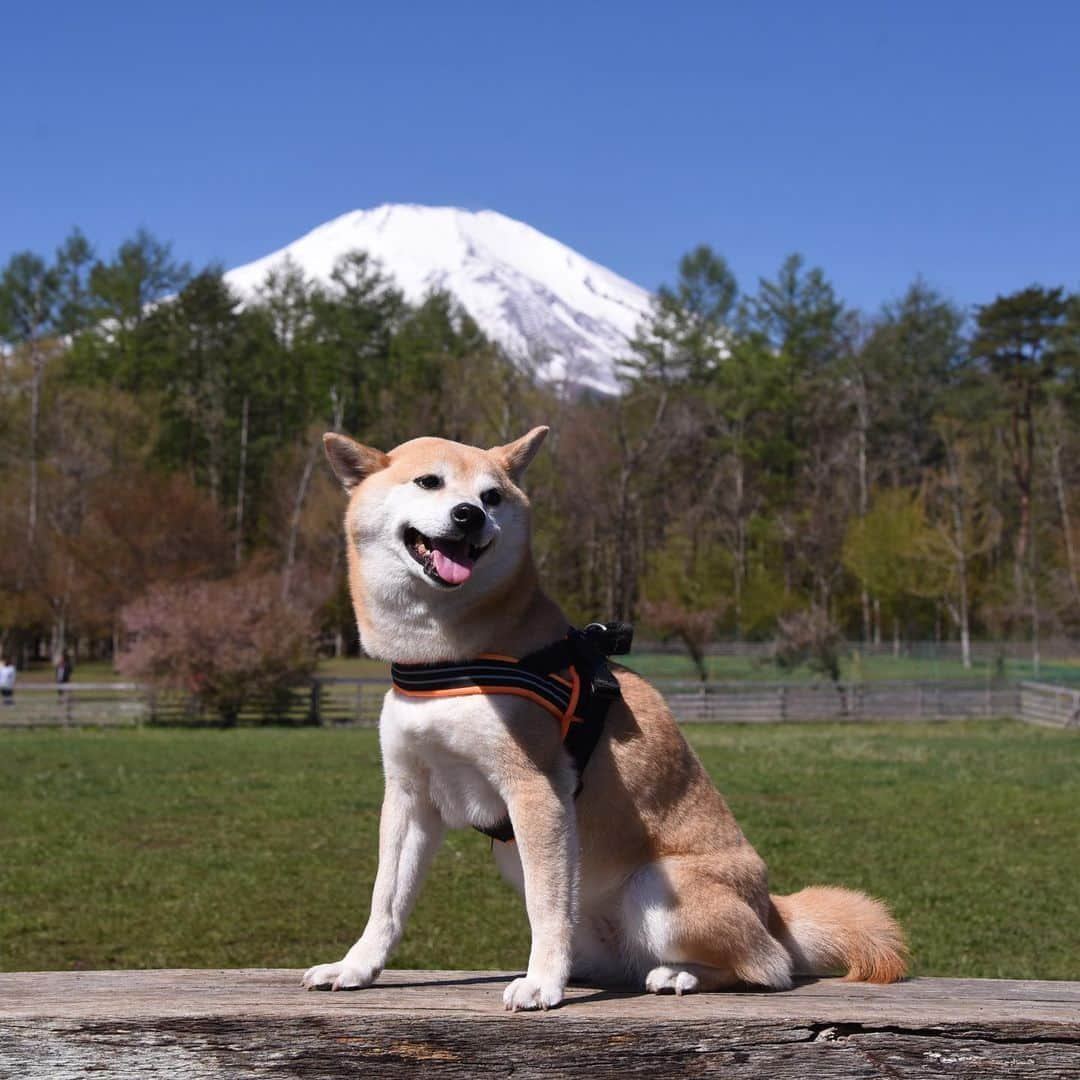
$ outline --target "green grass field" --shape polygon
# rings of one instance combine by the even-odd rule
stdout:
[[[377,818],[381,789],[376,734],[369,730],[146,730],[5,732],[0,737],[0,966],[5,970],[185,966],[300,966],[337,958],[362,928],[375,867]],[[1074,734],[1004,722],[917,725],[692,728],[687,733],[773,872],[774,892],[822,881],[863,888],[889,899],[911,937],[915,971],[925,975],[1080,979],[1080,896],[1075,811],[1080,802],[1080,742]],[[484,837],[465,832],[450,834],[393,966],[520,969],[528,956],[527,924],[522,908],[494,871]]]

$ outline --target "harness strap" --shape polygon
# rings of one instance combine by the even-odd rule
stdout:
[[[632,639],[632,627],[624,623],[606,624],[592,623],[582,631],[571,628],[566,637],[521,658],[486,653],[471,661],[430,664],[392,664],[391,677],[396,690],[407,695],[422,697],[450,697],[477,694],[505,694],[523,697],[540,706],[559,721],[561,737],[579,778],[575,796],[581,792],[584,771],[602,733],[606,714],[612,702],[621,696],[619,686],[607,662],[606,656],[628,652]],[[508,816],[494,826],[477,830],[505,843],[513,839],[513,830]],[[569,680],[557,673],[569,671]]]

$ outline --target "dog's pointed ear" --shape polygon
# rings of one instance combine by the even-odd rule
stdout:
[[[350,492],[365,478],[389,465],[389,457],[381,451],[363,445],[343,435],[335,433],[326,433],[323,437],[324,448],[331,467],[346,491]]]
[[[550,429],[546,426],[538,426],[516,441],[489,449],[488,453],[502,466],[515,483],[519,480],[538,451]]]

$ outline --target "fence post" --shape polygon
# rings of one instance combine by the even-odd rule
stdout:
[[[321,684],[317,679],[313,679],[311,684],[310,693],[310,723],[314,725],[322,725],[321,708]]]

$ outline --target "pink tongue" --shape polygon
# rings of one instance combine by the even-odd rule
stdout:
[[[470,577],[475,560],[469,557],[467,546],[460,544],[451,545],[436,540],[433,545],[433,557],[434,567],[439,576],[448,583],[456,585],[463,583]]]

